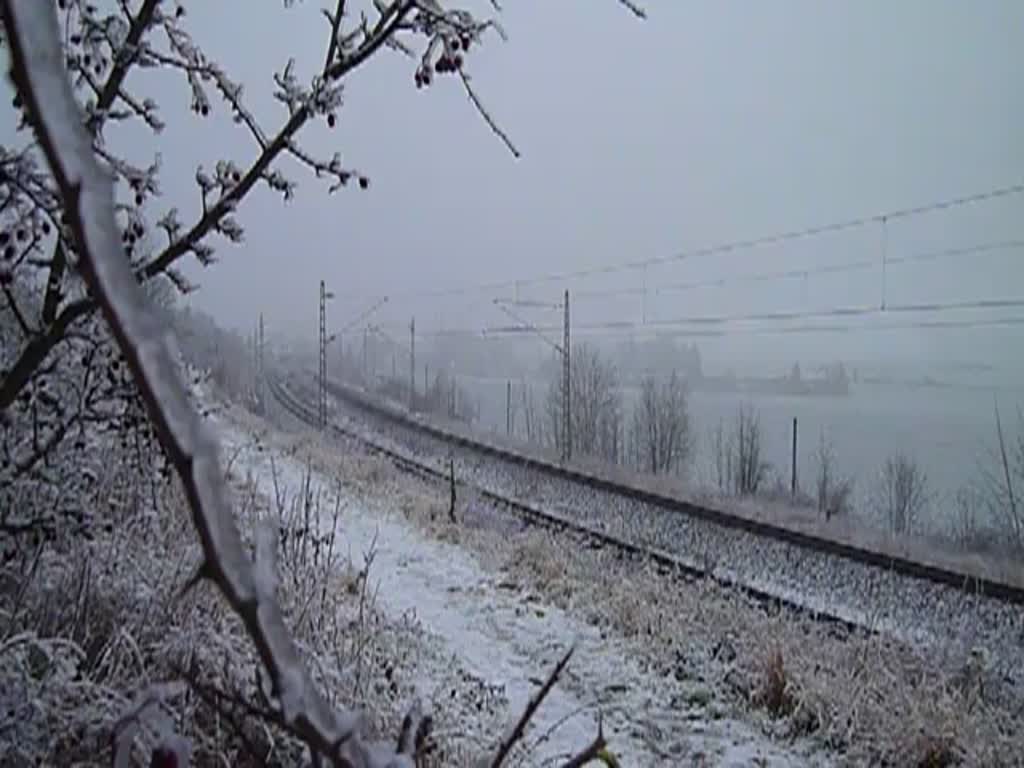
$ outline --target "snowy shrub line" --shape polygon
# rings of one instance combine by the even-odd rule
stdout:
[[[203,589],[182,598],[179,587],[199,558],[198,546],[180,533],[188,521],[187,504],[176,482],[159,484],[154,504],[145,479],[122,465],[120,448],[114,448],[84,503],[103,510],[109,525],[99,527],[91,541],[70,534],[29,555],[12,560],[0,572],[0,679],[13,719],[0,728],[0,752],[16,766],[35,762],[109,764],[115,744],[133,745],[137,756],[155,747],[160,736],[187,738],[196,764],[238,760],[239,755],[276,765],[301,759],[301,743],[263,724],[249,712],[259,694],[252,675],[257,659],[223,604]],[[364,702],[378,731],[397,714],[398,698],[415,672],[409,649],[417,627],[382,623],[369,594],[363,598],[350,585],[366,582],[367,564],[351,562],[335,548],[330,556],[302,533],[306,509],[329,520],[334,510],[330,495],[306,486],[294,488],[281,484],[277,501],[261,500],[245,483],[236,489],[241,525],[249,546],[259,520],[273,520],[283,539],[300,543],[282,547],[282,582],[277,593],[305,655],[311,659],[315,678],[332,696]],[[143,708],[133,731],[122,717],[151,694],[174,692],[174,696]],[[384,678],[386,669],[402,688],[380,692],[367,682]],[[151,682],[185,680],[189,685],[149,691]],[[162,711],[169,713],[174,731],[159,728],[168,722]]]

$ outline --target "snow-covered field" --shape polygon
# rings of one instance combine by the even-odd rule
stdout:
[[[699,676],[663,675],[639,658],[631,641],[572,616],[515,580],[499,563],[489,562],[453,543],[439,540],[402,514],[386,484],[346,492],[339,526],[343,544],[357,556],[373,551],[370,578],[378,607],[396,621],[413,617],[422,630],[416,685],[423,698],[434,703],[461,700],[460,715],[478,722],[460,724],[469,731],[497,730],[489,735],[494,742],[503,735],[563,653],[574,644],[576,648],[567,671],[534,718],[526,738],[525,765],[550,765],[593,740],[600,716],[612,750],[626,766],[673,765],[826,765],[831,761],[807,742],[787,744],[770,739],[749,722],[730,716],[729,709]],[[271,497],[282,488],[300,489],[309,465],[284,449],[285,435],[264,434],[260,437],[229,413],[218,418],[224,456],[233,456],[233,473],[250,476],[261,493]],[[327,473],[313,471],[312,482],[328,488],[335,481]]]

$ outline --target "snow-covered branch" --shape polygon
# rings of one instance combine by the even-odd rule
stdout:
[[[66,203],[65,212],[79,253],[79,263],[142,393],[165,448],[183,482],[206,559],[197,577],[212,579],[241,618],[269,674],[283,721],[300,734],[314,752],[329,757],[338,765],[371,768],[413,766],[409,739],[403,739],[404,754],[398,754],[392,745],[366,743],[358,733],[362,719],[354,712],[337,712],[314,686],[285,625],[275,597],[262,576],[273,564],[250,559],[243,546],[229,504],[217,454],[217,446],[191,405],[163,326],[148,306],[125,257],[116,223],[112,181],[97,164],[83,118],[66,76],[54,5],[33,0],[3,0],[2,9],[15,78],[27,112]]]

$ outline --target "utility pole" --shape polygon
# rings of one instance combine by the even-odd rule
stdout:
[[[506,434],[510,437],[512,433],[511,412],[511,380],[509,379],[506,384]]]
[[[645,264],[642,269],[642,325],[647,325],[647,267]]]
[[[250,337],[248,343],[251,355],[252,372],[251,389],[251,396],[254,401],[258,398],[258,389],[259,375],[258,368],[259,364],[258,355],[257,336],[258,332],[256,327],[254,326]]]
[[[319,365],[318,394],[318,418],[321,429],[325,427],[327,419],[326,410],[326,379],[327,375],[326,338],[326,294],[325,282],[321,279],[319,289]]]
[[[792,426],[792,448],[791,494],[795,499],[797,491],[797,446],[798,424],[797,418],[794,416]]]
[[[265,414],[265,364],[264,353],[265,349],[264,344],[264,322],[262,313],[260,313],[258,327],[257,360],[257,394],[259,410],[261,414]]]
[[[569,292],[567,288],[564,293],[563,361],[563,434],[564,438],[563,457],[566,462],[571,459],[572,449],[571,418],[571,393],[570,314]]]
[[[886,295],[888,235],[887,220],[887,216],[881,216],[881,223],[881,303],[880,308],[883,312],[886,308]]]
[[[363,380],[364,386],[368,386],[369,382],[368,374],[367,361],[368,327],[364,327],[363,343],[362,348],[362,364]]]
[[[410,381],[409,404],[409,411],[414,413],[415,409],[415,324],[415,316],[410,321]]]

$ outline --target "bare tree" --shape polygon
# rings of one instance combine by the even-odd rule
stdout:
[[[716,483],[718,490],[723,493],[730,491],[732,487],[732,446],[724,422],[720,419],[716,427],[710,432],[709,437],[710,446]]]
[[[749,403],[743,403],[738,410],[731,431],[727,431],[725,423],[721,421],[709,434],[709,438],[715,477],[719,491],[733,493],[737,495],[756,495],[770,475],[771,465],[762,458],[762,441],[759,415]]]
[[[640,397],[633,407],[631,423],[631,438],[640,466],[653,474],[677,471],[686,465],[690,457],[692,446],[692,440],[686,383],[674,371],[660,386],[653,375],[646,376],[641,383]]]
[[[901,535],[912,532],[916,527],[929,499],[926,475],[917,463],[905,454],[898,452],[886,458],[874,496],[875,512],[880,515],[892,533]]]
[[[570,413],[572,449],[574,455],[587,455],[617,461],[620,455],[622,408],[617,369],[612,362],[602,357],[596,347],[588,343],[573,345],[570,361],[571,399]],[[549,432],[554,446],[560,450],[564,439],[562,414],[564,381],[559,374],[549,385],[545,406]]]
[[[762,458],[762,442],[760,420],[758,413],[748,404],[743,404],[737,414],[732,442],[734,455],[731,462],[734,473],[734,490],[739,495],[756,495],[768,473],[769,465]]]
[[[816,487],[817,510],[828,520],[837,515],[845,515],[850,512],[853,500],[853,482],[851,478],[840,476],[833,445],[822,429],[815,455],[817,464]]]

